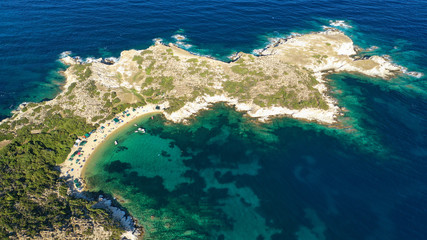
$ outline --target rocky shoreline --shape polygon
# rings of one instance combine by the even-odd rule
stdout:
[[[303,46],[309,44],[310,39],[305,39],[308,37],[316,39],[320,36],[331,37],[338,36],[342,42],[334,48],[335,54],[319,61],[299,63],[298,65],[311,71],[315,77],[318,83],[315,87],[326,101],[329,108],[326,110],[314,108],[292,109],[281,106],[262,107],[250,102],[242,102],[236,97],[227,96],[227,94],[211,95],[205,95],[197,97],[194,101],[187,102],[181,109],[169,114],[165,114],[166,118],[175,122],[180,122],[202,109],[206,109],[210,105],[214,103],[221,102],[236,106],[238,110],[247,112],[249,116],[257,118],[261,121],[265,121],[274,116],[287,116],[327,124],[336,123],[336,118],[340,113],[336,101],[327,95],[327,88],[324,78],[328,73],[343,72],[355,72],[374,77],[388,78],[393,76],[402,70],[399,66],[393,64],[384,58],[378,56],[374,56],[363,60],[355,58],[356,53],[355,48],[351,40],[338,30],[334,29],[330,29],[323,32],[319,32],[305,35],[296,34],[284,39],[280,39],[257,52],[258,57],[270,56],[279,58],[288,51],[298,46]],[[124,87],[130,89],[134,88],[139,89],[135,85],[122,82],[119,86],[110,80],[104,81],[100,79],[102,85],[113,88]],[[80,58],[72,58],[68,56],[60,60],[68,65],[82,64]],[[116,62],[112,64],[125,65],[129,60],[123,58],[123,52],[122,57]],[[236,55],[232,60],[234,62],[238,61],[242,56]],[[103,59],[99,59],[90,62],[102,64]],[[358,65],[358,60],[364,63]],[[165,100],[166,105],[170,104]],[[118,69],[124,74],[123,70]]]
[[[207,109],[215,103],[225,103],[259,121],[268,121],[273,118],[285,116],[330,125],[336,125],[343,110],[337,101],[328,92],[327,78],[329,74],[343,72],[357,73],[372,77],[388,79],[400,74],[406,74],[416,77],[422,76],[422,73],[410,72],[405,68],[395,64],[386,56],[377,56],[361,57],[357,55],[360,51],[344,33],[334,28],[329,28],[325,31],[306,34],[294,34],[287,38],[278,39],[261,50],[254,50],[255,55],[243,53],[234,54],[229,63],[219,61],[212,58],[193,54],[173,44],[165,45],[159,41],[148,49],[123,51],[120,58],[89,58],[85,60],[79,57],[71,57],[72,52],[63,52],[60,61],[69,67],[64,73],[66,80],[63,91],[54,99],[40,103],[22,103],[12,118],[3,120],[0,124],[19,123],[13,125],[15,132],[29,123],[35,125],[40,124],[54,114],[59,113],[66,117],[78,117],[95,126],[94,134],[86,139],[88,145],[82,148],[84,161],[77,167],[83,169],[90,156],[103,141],[115,131],[132,120],[148,113],[160,112],[169,120],[175,122],[185,122],[200,111]],[[113,212],[112,216],[121,222],[127,232],[122,236],[131,239],[139,238],[141,232],[138,227],[138,223],[104,197],[100,195],[97,206]],[[70,162],[70,156],[78,149],[74,147],[61,167],[62,176],[67,179],[74,195],[87,198],[81,191],[76,191],[74,181],[82,181],[81,170],[74,171],[74,159]],[[112,119],[120,116],[123,121],[115,126]],[[176,35],[179,41],[185,36]],[[33,130],[36,134],[40,130]]]

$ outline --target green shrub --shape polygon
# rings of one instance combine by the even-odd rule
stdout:
[[[78,84],[74,82],[73,83],[72,82],[68,88],[67,93],[66,91],[65,95],[69,95],[76,86]]]
[[[103,99],[105,101],[107,101],[109,99],[110,95],[109,91],[108,93],[107,91],[105,94],[104,92]]]
[[[168,107],[165,111],[169,113],[175,112],[176,111],[183,107],[186,103],[186,99],[180,98],[170,98],[172,99],[168,99],[169,103],[169,109]]]
[[[0,132],[0,141],[7,140],[12,140],[14,137],[15,136],[11,133],[6,133]]]
[[[0,162],[0,182],[5,185],[0,190],[0,238],[24,233],[31,238],[41,231],[60,227],[71,223],[71,218],[84,218],[90,212],[94,213],[93,217],[98,221],[102,221],[107,228],[114,225],[104,210],[100,212],[92,211],[91,207],[93,203],[83,199],[75,199],[66,195],[67,188],[59,178],[59,171],[55,170],[56,164],[65,160],[76,137],[82,135],[94,128],[86,123],[85,120],[79,117],[63,118],[60,114],[55,114],[43,122],[44,130],[38,134],[31,134],[29,125],[17,131],[17,136],[13,138],[12,142],[0,150],[1,161]],[[54,193],[46,194],[47,189],[57,189],[61,197]],[[7,135],[0,138],[11,138]]]
[[[114,99],[113,99],[112,103],[115,104],[119,103],[122,101],[117,97]]]
[[[150,88],[142,91],[143,95],[148,96],[152,96],[155,91],[153,88]]]
[[[191,58],[189,59],[185,62],[193,63],[197,63],[198,61],[198,59],[196,58]]]
[[[142,55],[152,54],[154,52],[151,50],[145,50],[141,52],[141,56]]]
[[[173,89],[174,89],[173,80],[174,80],[173,77],[167,76],[162,76],[161,79],[160,83],[159,83],[163,90],[164,89],[165,91],[169,91]]]
[[[152,77],[148,77],[145,79],[145,83],[147,86],[151,84],[152,82],[153,84],[154,78]]]
[[[239,65],[235,65],[231,67],[231,70],[235,73],[242,75],[246,74],[250,71],[248,69],[243,67]]]
[[[99,115],[100,116],[95,116],[91,118],[92,123],[93,122],[97,122],[98,120],[103,119],[103,116]]]
[[[140,64],[138,65],[142,64],[142,63],[144,59],[142,56],[135,55],[132,60],[137,62],[137,64]]]
[[[154,66],[156,62],[154,61],[155,60],[151,61],[150,65],[145,69],[146,75],[150,75],[152,70],[153,70]]]

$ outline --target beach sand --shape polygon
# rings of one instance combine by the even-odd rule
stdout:
[[[213,104],[219,102],[224,102],[235,106],[238,111],[245,111],[252,117],[256,118],[262,122],[276,116],[285,115],[290,116],[294,118],[298,118],[313,121],[313,120],[328,124],[336,122],[336,117],[338,113],[338,108],[332,101],[327,103],[329,104],[329,110],[315,109],[311,109],[291,110],[283,107],[261,108],[257,108],[250,104],[240,103],[235,99],[224,96],[216,96],[211,97],[209,96],[199,97],[193,102],[188,103],[176,112],[169,114],[160,109],[164,109],[164,105],[159,109],[155,109],[157,105],[150,104],[143,107],[125,109],[126,113],[122,113],[116,116],[120,121],[116,123],[113,119],[104,123],[87,138],[80,137],[81,141],[88,141],[84,146],[74,145],[66,159],[60,166],[61,170],[61,176],[70,181],[71,190],[80,192],[84,190],[83,172],[86,164],[90,159],[93,154],[100,145],[105,142],[108,137],[122,127],[128,125],[134,120],[142,117],[148,114],[161,113],[169,120],[175,122],[181,122],[203,109],[207,109]],[[74,152],[78,151],[79,147],[81,154],[74,156],[72,160],[69,160]],[[75,182],[73,182],[77,179],[81,187],[77,188]]]
[[[109,136],[123,127],[133,123],[136,120],[141,118],[149,114],[163,113],[163,111],[156,109],[156,105],[149,104],[143,107],[139,107],[134,109],[132,107],[124,111],[127,112],[116,116],[119,122],[115,122],[114,120],[110,120],[102,124],[87,138],[82,137],[78,138],[87,142],[84,146],[80,146],[77,144],[73,146],[70,153],[62,164],[60,164],[61,176],[68,180],[72,185],[71,190],[79,192],[83,191],[85,188],[83,177],[84,168],[89,161],[91,157],[98,147],[104,143]],[[72,160],[69,160],[74,152],[78,151],[81,147],[80,154],[73,157]],[[77,188],[74,182],[77,179],[81,187]]]
[[[82,137],[78,138],[87,142],[84,146],[74,145],[66,159],[60,166],[61,172],[61,176],[65,178],[70,184],[71,190],[79,192],[83,191],[85,187],[83,176],[84,169],[90,158],[96,150],[112,133],[129,124],[134,120],[142,117],[148,114],[161,113],[169,120],[175,122],[182,122],[203,109],[207,109],[215,103],[222,102],[235,106],[237,110],[247,112],[250,117],[256,118],[260,121],[266,121],[272,117],[285,116],[289,116],[295,118],[305,119],[311,121],[318,121],[325,124],[336,123],[336,117],[339,113],[339,109],[335,104],[332,99],[327,98],[330,109],[326,110],[311,108],[306,108],[298,110],[293,110],[281,107],[260,108],[252,104],[240,103],[235,99],[222,95],[216,95],[214,96],[207,96],[199,97],[193,102],[188,102],[179,110],[169,114],[162,110],[165,106],[161,105],[159,110],[155,108],[159,105],[150,104],[140,107],[134,109],[130,108],[115,117],[120,121],[110,120],[104,123],[87,138]],[[71,156],[81,147],[80,155],[76,155],[70,160]],[[76,187],[76,182],[78,182],[79,187]]]

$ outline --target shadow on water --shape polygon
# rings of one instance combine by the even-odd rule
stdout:
[[[185,236],[190,239],[390,239],[399,239],[407,235],[414,239],[421,239],[426,233],[422,225],[426,221],[427,211],[423,201],[427,196],[424,173],[427,169],[421,162],[427,154],[425,120],[426,113],[424,97],[390,90],[351,75],[333,77],[332,86],[343,90],[336,96],[342,105],[350,110],[347,117],[354,119],[355,127],[361,134],[351,133],[285,118],[275,120],[267,124],[256,123],[234,110],[220,104],[194,118],[189,125],[173,124],[158,115],[141,123],[149,134],[143,135],[132,135],[130,130],[121,142],[125,145],[107,151],[108,158],[98,160],[97,169],[91,169],[92,174],[87,180],[96,187],[125,199],[123,205],[146,227],[148,239],[172,239]],[[371,149],[386,149],[379,154]]]

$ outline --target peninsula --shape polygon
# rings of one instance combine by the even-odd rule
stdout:
[[[77,190],[75,182],[79,181],[84,162],[80,162],[79,167],[74,170],[72,154],[78,151],[81,159],[88,160],[90,155],[108,135],[133,119],[148,113],[162,113],[169,121],[184,122],[199,111],[219,102],[235,106],[236,110],[244,112],[249,116],[260,121],[266,121],[273,117],[284,116],[327,124],[335,124],[341,111],[336,100],[328,94],[327,80],[324,75],[339,72],[349,72],[387,79],[403,72],[403,68],[380,56],[362,57],[350,38],[337,29],[330,28],[324,31],[280,39],[253,54],[239,52],[234,55],[231,62],[218,61],[209,57],[195,55],[172,44],[166,45],[159,42],[145,50],[130,50],[122,52],[118,61],[103,59],[84,61],[76,57],[66,56],[60,60],[69,67],[64,73],[66,80],[63,90],[56,98],[46,102],[22,104],[12,117],[2,121],[0,127],[1,134],[0,145],[2,153],[9,161],[7,165],[12,165],[22,161],[20,154],[27,154],[25,158],[33,160],[36,155],[44,165],[40,172],[50,172],[48,181],[42,176],[40,181],[48,183],[36,187],[38,194],[28,192],[24,185],[17,186],[10,191],[23,191],[17,204],[29,201],[50,211],[43,201],[33,200],[51,197],[53,202],[58,197],[66,206],[70,206],[66,189],[59,186],[65,186],[61,179],[67,179],[71,188]],[[32,223],[28,222],[12,226],[0,226],[14,236],[64,236],[60,228],[73,232],[82,220],[88,227],[84,230],[101,237],[117,235],[108,226],[109,222],[95,220],[100,213],[80,220],[75,211],[59,210],[68,213],[59,226],[50,223],[56,221],[54,217],[45,220],[46,224],[31,231],[24,230]],[[78,138],[90,132],[85,138],[87,145],[80,148],[73,145]],[[14,214],[23,214],[27,210],[10,206]],[[26,176],[30,170],[17,168],[14,173]],[[53,172],[56,164],[61,164],[61,176]],[[91,204],[80,202],[88,207],[81,211],[91,213]],[[2,194],[0,204],[7,201],[9,195]],[[54,196],[60,189],[63,195]],[[129,218],[120,224],[129,224]],[[0,181],[8,181],[3,175]]]

